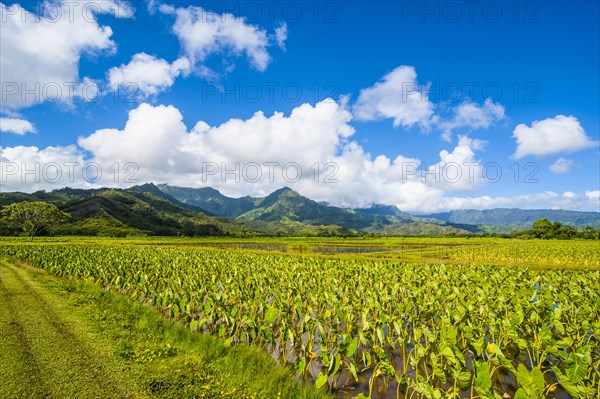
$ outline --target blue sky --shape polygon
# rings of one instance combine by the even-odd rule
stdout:
[[[66,186],[131,186],[107,171],[113,163],[135,163],[137,180],[198,187],[211,185],[230,195],[262,195],[285,184],[310,197],[343,206],[362,206],[386,202],[416,213],[465,208],[510,207],[584,209],[600,210],[599,134],[600,128],[600,10],[598,1],[480,2],[473,6],[461,2],[363,1],[338,2],[256,1],[211,2],[195,1],[88,1],[68,2],[2,2],[2,131],[3,191],[28,191]],[[265,162],[300,164],[304,176],[297,181],[285,177],[277,167],[276,179],[253,181],[237,171],[241,181],[205,172],[208,162],[221,168],[258,163],[265,175]],[[104,170],[103,178],[65,180],[65,161],[96,163]],[[24,165],[43,165],[58,162],[63,172],[61,179],[50,179],[42,173],[23,179]],[[311,176],[310,167],[318,162],[320,169],[328,162],[336,165],[336,183],[324,182]],[[93,102],[68,98],[65,82],[92,91]],[[59,101],[51,101],[42,87],[62,86]],[[445,176],[442,169],[460,165],[461,179]],[[60,9],[60,17],[33,18]],[[437,167],[438,175],[422,175],[423,170]],[[23,102],[23,84],[33,92]],[[421,164],[415,173],[406,165]],[[503,176],[494,182],[498,168]],[[474,176],[467,178],[469,164]]]

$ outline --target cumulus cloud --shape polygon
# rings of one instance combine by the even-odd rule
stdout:
[[[78,141],[79,146],[93,155],[95,161],[104,164],[133,162],[140,167],[140,176],[150,179],[162,179],[173,184],[212,184],[218,187],[235,187],[236,193],[241,193],[245,190],[270,190],[286,185],[281,172],[285,164],[297,164],[306,170],[316,162],[326,162],[335,155],[339,148],[354,131],[347,123],[351,118],[350,113],[334,101],[330,100],[313,105],[304,104],[296,108],[287,116],[281,113],[266,116],[260,111],[247,120],[232,119],[218,126],[210,126],[201,120],[189,131],[182,121],[183,117],[178,109],[172,106],[155,106],[145,103],[130,112],[124,129],[101,129],[86,137],[81,137]],[[279,179],[271,181],[265,175],[262,185],[229,179],[223,183],[220,172],[211,176],[209,182],[204,173],[207,164],[216,165],[221,169],[240,167],[252,163],[259,163],[266,173],[269,164],[273,164]]]
[[[2,191],[16,191],[33,192],[39,190],[60,188],[71,185],[82,187],[91,187],[94,183],[84,181],[81,174],[84,163],[84,157],[80,150],[74,145],[62,147],[47,147],[43,149],[33,146],[0,147],[0,171]]]
[[[541,157],[557,153],[570,153],[596,146],[598,146],[598,142],[591,139],[585,132],[578,119],[572,116],[558,115],[553,118],[549,118],[542,120],[537,120],[532,123],[530,127],[525,124],[520,124],[513,130],[513,136],[516,140],[517,146],[514,156],[515,160],[530,155]]]
[[[36,130],[32,123],[26,120],[18,118],[6,118],[2,117],[0,120],[0,132],[17,134],[18,135],[24,135],[28,133],[35,133]]]
[[[155,95],[170,88],[178,76],[188,74],[190,70],[190,63],[188,59],[184,57],[178,59],[171,64],[163,59],[159,59],[154,56],[144,53],[138,53],[133,56],[131,61],[118,67],[111,68],[108,73],[108,81],[111,87],[115,89],[120,86],[127,85],[135,85],[136,91],[139,97],[144,98]]]
[[[2,106],[13,110],[23,108],[49,100],[66,102],[73,99],[73,86],[79,83],[79,61],[84,54],[113,53],[117,45],[111,40],[112,28],[100,25],[96,17],[100,14],[110,14],[118,18],[127,18],[133,16],[133,10],[128,2],[113,0],[98,1],[87,0],[75,2],[59,0],[43,3],[39,14],[31,13],[18,4],[7,6],[0,2],[0,13],[2,17],[2,24],[0,68],[2,72]]]
[[[585,192],[585,195],[588,200],[597,204],[596,208],[600,210],[600,190],[591,190]]]
[[[287,39],[288,35],[288,30],[287,25],[284,21],[280,26],[275,29],[275,39],[278,45],[281,49],[285,50],[285,43]]]
[[[484,142],[464,136],[459,137],[457,145],[441,152],[435,165],[426,165],[419,159],[399,155],[393,158],[382,155],[371,155],[352,138],[354,130],[350,124],[352,116],[344,103],[326,100],[315,104],[301,104],[288,114],[276,113],[269,115],[259,112],[247,119],[231,119],[216,127],[200,120],[190,128],[184,124],[181,112],[173,106],[142,104],[130,111],[127,122],[122,128],[101,129],[79,139],[78,146],[38,149],[34,147],[16,147],[3,149],[1,165],[14,165],[37,163],[74,161],[97,165],[104,171],[102,177],[94,186],[130,186],[133,181],[115,180],[114,165],[134,165],[139,169],[134,177],[141,182],[151,182],[193,187],[212,186],[231,196],[253,195],[262,196],[286,185],[313,199],[327,201],[333,205],[348,207],[362,207],[377,203],[392,204],[412,213],[429,213],[456,209],[502,207],[553,207],[570,209],[595,207],[599,199],[598,192],[591,191],[585,194],[545,192],[514,196],[459,196],[453,192],[467,191],[483,183],[478,172],[481,165],[476,153],[483,148]],[[8,190],[12,187],[21,190],[62,187],[66,185],[87,187],[93,184],[77,168],[79,178],[71,183],[36,184],[19,181],[19,173],[10,174]],[[457,181],[451,172],[444,174],[443,169],[455,162],[463,173]]]
[[[425,90],[419,86],[415,69],[411,66],[400,66],[389,73],[371,87],[361,90],[353,109],[354,116],[359,120],[369,121],[388,118],[393,119],[394,127],[402,126],[409,127],[416,125],[426,128],[430,125],[434,106],[429,100]]]
[[[182,121],[183,117],[178,109],[172,106],[154,106],[144,103],[129,112],[129,117],[124,129],[101,129],[86,137],[80,137],[78,143],[80,147],[94,154],[94,159],[100,163],[107,164],[114,162],[126,163],[131,162],[136,163],[142,170],[153,171],[163,170],[168,173],[177,161],[177,153],[178,147],[187,135],[187,130]]]
[[[549,168],[553,173],[558,174],[564,174],[568,172],[575,163],[573,160],[562,158],[558,158]]]
[[[505,119],[505,107],[489,98],[481,105],[471,101],[466,101],[459,105],[449,109],[449,116],[442,116],[436,110],[436,105],[428,99],[428,84],[419,84],[414,66],[399,66],[386,75],[372,86],[360,91],[358,98],[353,107],[353,114],[357,120],[370,121],[382,119],[393,119],[393,127],[411,127],[417,125],[426,131],[433,127],[442,129],[441,138],[447,142],[452,142],[453,130],[462,128],[466,128],[470,130],[487,129]]]
[[[442,137],[447,141],[451,140],[452,130],[459,128],[468,128],[473,130],[478,129],[487,129],[505,118],[505,108],[501,104],[492,102],[488,97],[482,106],[472,102],[465,102],[452,109],[453,115],[451,119],[447,121],[442,121],[438,122],[438,126],[444,130]]]
[[[192,65],[202,64],[212,54],[229,54],[237,56],[246,55],[251,65],[258,71],[264,71],[272,59],[267,48],[272,44],[266,31],[258,26],[247,23],[246,19],[229,13],[220,14],[205,10],[201,7],[192,6],[185,8],[179,8],[169,5],[162,4],[157,8],[164,14],[174,15],[176,19],[173,28],[173,32],[178,38],[185,56],[191,61]],[[287,26],[283,25],[276,32],[276,40],[280,47],[284,45],[287,34]]]
[[[446,150],[442,150],[439,155],[441,161],[428,168],[427,173],[433,175],[433,178],[427,179],[428,184],[439,187],[447,191],[471,191],[484,182],[482,170],[481,161],[475,158],[475,151],[480,150],[484,147],[486,143],[480,140],[470,138],[466,136],[460,136],[456,147],[450,152]]]

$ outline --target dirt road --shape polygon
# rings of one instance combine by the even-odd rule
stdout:
[[[30,272],[0,261],[0,399],[23,398],[123,398],[132,396],[127,387],[131,386],[122,375],[122,366],[113,361],[108,353],[103,353],[101,339],[92,332],[63,306],[56,293],[47,291],[32,278]]]

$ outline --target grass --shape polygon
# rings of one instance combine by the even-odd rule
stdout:
[[[223,341],[211,336],[189,332],[185,327],[164,321],[155,309],[132,302],[120,295],[106,291],[90,282],[58,279],[40,270],[23,265],[19,266],[2,261],[0,267],[0,398],[23,398],[286,398],[325,398],[330,396],[305,383],[296,381],[291,371],[280,366],[270,357],[256,348],[245,346],[226,347]]]

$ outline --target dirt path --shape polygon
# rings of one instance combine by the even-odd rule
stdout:
[[[56,294],[49,292],[36,283],[25,270],[0,261],[0,399],[23,398],[56,398],[60,399],[75,398],[123,398],[133,396],[127,387],[131,385],[122,378],[120,366],[113,361],[107,353],[102,353],[100,339],[86,329],[85,325],[65,310]]]

